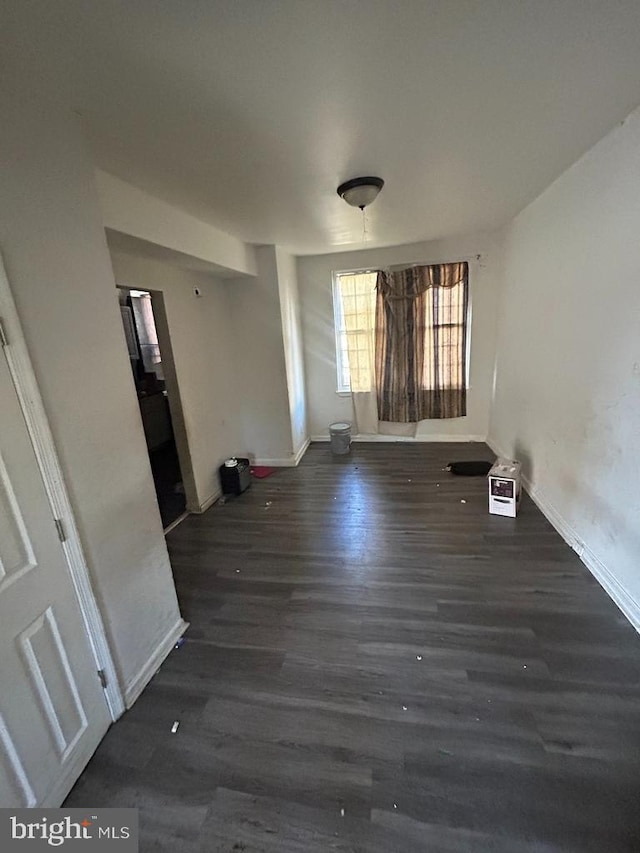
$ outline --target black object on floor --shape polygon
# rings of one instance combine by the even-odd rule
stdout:
[[[460,461],[447,464],[447,470],[453,474],[461,476],[486,476],[492,467],[493,463],[485,461]]]
[[[219,472],[222,491],[224,495],[229,495],[233,494],[238,495],[245,491],[251,484],[251,479],[250,460],[247,458],[236,458],[236,464],[231,467],[224,464],[219,467]]]

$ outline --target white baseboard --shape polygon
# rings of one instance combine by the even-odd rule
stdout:
[[[127,709],[133,705],[160,666],[172,649],[177,641],[185,632],[189,624],[180,618],[167,634],[163,641],[159,644],[152,655],[139,672],[126,687],[124,693],[124,698]]]
[[[288,457],[276,458],[257,457],[253,459],[252,464],[256,466],[277,467],[297,467],[309,446],[311,439],[307,438],[295,454]]]
[[[299,464],[303,457],[310,444],[311,440],[310,438],[306,438],[302,445],[294,455],[294,465],[296,466]]]
[[[527,477],[523,476],[523,486],[538,508],[564,540],[575,552],[583,563],[600,584],[635,629],[640,633],[640,604],[618,580],[613,573],[582,540],[577,532],[550,501],[546,497],[541,489],[533,484]],[[510,454],[503,454],[492,440],[488,439],[487,442],[496,455],[510,458]]]
[[[489,447],[496,456],[497,457],[510,458],[510,454],[506,454],[503,450],[499,448],[496,442],[489,436],[486,438],[486,442]]]
[[[480,435],[450,435],[446,434],[420,435],[415,437],[378,434],[373,435],[353,435],[350,441],[355,442],[387,443],[391,442],[410,443],[444,443],[448,442],[461,443],[485,442],[487,437]],[[310,442],[329,442],[331,437],[327,434],[311,436]]]
[[[188,512],[196,514],[202,514],[214,504],[222,495],[221,489],[218,489],[201,504],[193,507],[188,504],[186,508]]]
[[[295,454],[290,457],[278,458],[261,458],[251,457],[251,466],[280,467],[296,467],[299,463],[304,455],[310,444],[310,440],[308,437]],[[219,489],[208,497],[202,504],[193,506],[189,505],[186,508],[188,512],[196,514],[201,514],[205,512],[217,501],[222,497],[222,491]]]
[[[165,536],[169,533],[190,515],[189,511],[185,511],[173,521],[169,525],[162,530]]]
[[[582,561],[639,634],[640,632],[640,604],[616,578],[612,573],[586,545],[582,544],[582,554],[579,550],[574,549]]]

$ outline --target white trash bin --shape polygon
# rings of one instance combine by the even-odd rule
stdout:
[[[351,424],[347,422],[338,422],[330,425],[330,435],[331,451],[333,455],[341,455],[348,454],[350,450],[351,436]]]

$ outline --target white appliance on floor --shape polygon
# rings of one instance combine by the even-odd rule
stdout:
[[[521,463],[503,458],[498,458],[488,474],[489,498],[489,510],[490,514],[512,517],[516,517],[520,501],[521,491]]]

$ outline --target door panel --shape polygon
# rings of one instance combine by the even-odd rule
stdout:
[[[10,482],[4,460],[0,453],[0,593],[12,582],[25,572],[35,567],[36,561],[23,518]]]
[[[74,588],[31,442],[4,355],[0,357],[0,807],[57,805],[90,757],[110,724],[110,716]]]
[[[57,745],[61,759],[65,759],[75,746],[88,725],[84,709],[80,699],[78,685],[70,666],[69,661],[52,608],[48,607],[44,614],[38,617],[31,626],[19,635],[19,639],[25,672],[29,679],[33,694],[38,696],[42,712],[46,718],[52,735]]]
[[[7,728],[4,719],[0,713],[0,804],[10,804],[14,807],[35,807],[38,802],[29,782],[15,745]]]

